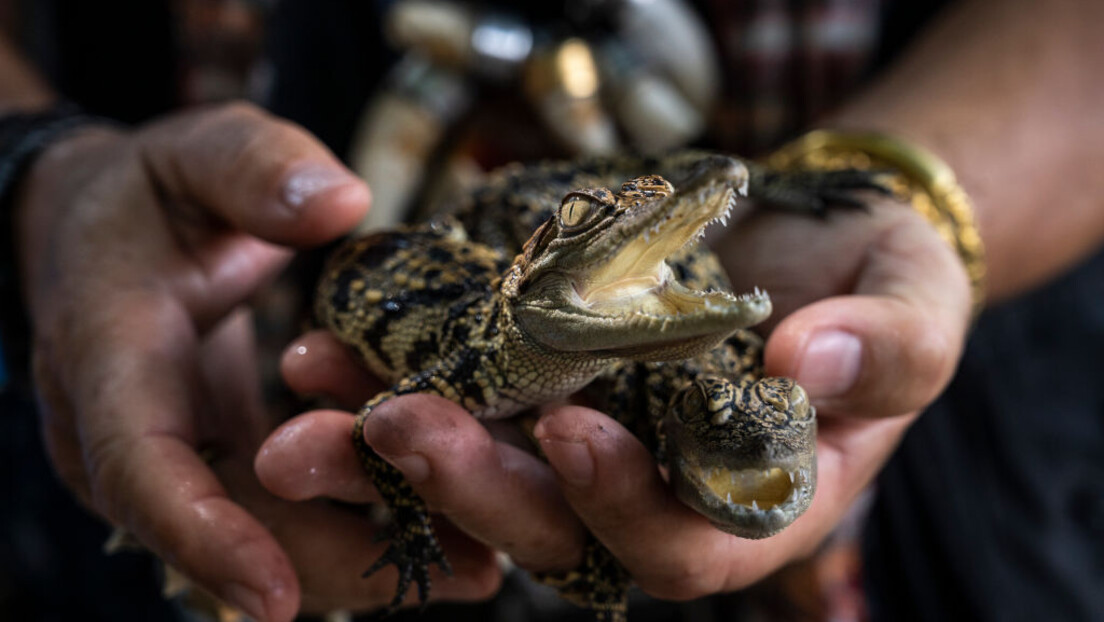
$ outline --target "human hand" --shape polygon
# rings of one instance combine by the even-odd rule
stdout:
[[[760,285],[773,293],[778,323],[767,345],[768,374],[797,376],[821,413],[818,443],[819,484],[816,498],[806,514],[778,536],[758,541],[744,540],[715,529],[705,518],[678,502],[659,474],[648,450],[625,429],[598,411],[576,406],[546,409],[534,431],[558,476],[559,490],[550,488],[539,462],[493,440],[470,416],[454,405],[433,398],[405,397],[373,413],[365,429],[368,442],[409,477],[430,506],[460,515],[455,522],[476,539],[520,557],[519,565],[534,570],[565,569],[579,562],[581,552],[580,521],[622,561],[644,591],[663,598],[684,599],[747,586],[789,561],[810,553],[836,523],[889,455],[916,411],[938,394],[957,362],[968,315],[969,293],[965,274],[956,257],[926,222],[902,205],[878,205],[868,213],[833,213],[825,222],[762,212],[736,227],[727,243],[737,292]],[[354,364],[331,338],[312,333],[288,351],[284,375],[296,390],[334,395],[353,409],[368,396]],[[257,463],[279,475],[261,478],[277,494],[297,499],[318,495],[356,500],[341,489],[359,477],[354,459],[326,462],[332,476],[326,481],[295,475],[335,454],[316,443],[292,469],[280,457],[289,448],[269,440],[267,457]],[[351,429],[350,415],[314,412],[295,419],[297,433],[323,440],[323,429]],[[561,493],[579,517],[564,516],[555,499]],[[526,505],[535,499],[555,509],[555,518]],[[411,452],[425,457],[428,468],[401,460]],[[540,493],[528,498],[508,487],[520,483]],[[824,342],[811,339],[822,330],[829,334]]]
[[[170,117],[132,132],[86,129],[50,146],[34,163],[18,200],[17,224],[28,309],[34,325],[34,367],[47,449],[58,473],[84,502],[205,587],[260,620],[289,620],[299,608],[298,568],[307,589],[330,577],[346,577],[342,561],[322,556],[370,546],[363,522],[333,516],[334,508],[291,509],[261,492],[250,470],[253,454],[270,425],[260,413],[253,358],[241,354],[252,338],[250,323],[226,317],[283,266],[293,247],[315,245],[342,234],[357,222],[369,204],[368,191],[321,144],[298,128],[241,104]],[[312,592],[320,603],[334,590],[364,588],[352,579]],[[196,453],[199,446],[216,449],[211,467]]]
[[[548,570],[575,566],[579,561],[586,532],[558,490],[554,474],[540,459],[517,446],[528,443],[511,421],[485,427],[457,404],[436,396],[414,394],[395,398],[379,405],[365,423],[364,434],[372,448],[399,469],[435,515],[433,524],[446,535],[458,528],[483,546],[486,552],[504,551],[520,566],[533,570]],[[263,485],[278,497],[293,501],[324,498],[353,503],[379,502],[381,498],[359,463],[351,441],[353,414],[342,410],[315,410],[291,419],[269,436],[257,456],[256,471]],[[293,390],[305,395],[324,395],[352,412],[386,387],[356,362],[348,348],[327,331],[317,329],[299,338],[286,350],[281,371]],[[451,581],[435,582],[431,597],[447,596]],[[382,549],[360,557],[361,572],[381,555]],[[455,568],[456,553],[448,540],[443,542],[444,553]],[[371,579],[384,578],[392,591],[395,585],[393,574],[382,570]]]
[[[547,413],[534,431],[560,478],[565,496],[590,530],[620,559],[646,593],[665,598],[684,599],[745,587],[790,561],[811,554],[879,470],[918,411],[935,398],[949,379],[960,355],[971,306],[968,281],[960,261],[932,227],[908,207],[885,200],[864,211],[834,211],[824,221],[762,211],[737,224],[718,246],[737,292],[759,287],[771,292],[774,305],[765,355],[767,375],[792,376],[806,389],[818,412],[818,489],[808,511],[780,534],[764,540],[744,540],[719,531],[700,515],[676,501],[645,448],[623,428],[596,411],[572,406]]]

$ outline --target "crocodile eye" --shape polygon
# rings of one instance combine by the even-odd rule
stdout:
[[[684,401],[686,408],[690,411],[700,411],[704,406],[704,399],[700,389],[695,387],[689,390],[686,395]]]
[[[701,388],[695,385],[683,390],[680,406],[676,407],[672,409],[676,417],[680,422],[685,424],[694,419],[699,417],[705,408],[705,402]]]
[[[560,217],[561,225],[565,228],[574,228],[585,222],[594,208],[592,200],[582,197],[576,196],[570,198],[561,206],[560,213]]]

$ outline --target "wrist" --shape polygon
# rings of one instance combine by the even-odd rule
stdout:
[[[18,276],[26,294],[26,285],[36,271],[34,250],[46,248],[55,225],[72,205],[71,197],[77,196],[90,174],[112,159],[103,152],[123,135],[120,130],[109,125],[90,125],[77,128],[44,146],[28,164],[12,190],[7,208],[11,219],[13,247],[17,254]]]
[[[979,314],[985,303],[987,270],[985,249],[978,228],[973,204],[949,165],[932,152],[917,144],[888,133],[864,131],[814,130],[784,146],[768,157],[769,164],[776,168],[840,169],[844,168],[883,171],[894,196],[909,205],[927,221],[957,254],[970,281],[974,318]]]
[[[24,234],[27,222],[27,202],[23,198],[24,182],[33,163],[47,147],[84,129],[104,122],[81,113],[73,105],[64,105],[51,109],[33,113],[18,113],[0,117],[0,233],[3,256],[0,260],[0,290],[6,303],[0,310],[2,321],[0,328],[4,336],[5,356],[15,371],[20,369],[26,353],[28,330],[23,303],[23,278],[28,246]]]

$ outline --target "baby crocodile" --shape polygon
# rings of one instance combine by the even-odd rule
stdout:
[[[362,426],[375,407],[398,394],[429,393],[449,398],[483,419],[507,417],[535,405],[559,399],[595,382],[601,406],[632,429],[669,465],[677,494],[722,528],[745,537],[765,537],[790,524],[808,505],[815,482],[815,417],[802,390],[787,379],[761,378],[761,340],[745,330],[768,317],[771,306],[765,292],[733,295],[714,255],[695,243],[709,223],[726,220],[739,193],[787,206],[822,212],[825,200],[854,204],[842,190],[875,187],[869,177],[851,172],[789,176],[752,169],[734,158],[686,151],[663,158],[617,158],[505,168],[451,215],[346,242],[330,259],[316,296],[316,316],[341,340],[355,349],[370,371],[392,383],[392,388],[367,402],[357,415],[353,438],[357,453],[393,514],[388,549],[367,573],[395,563],[400,579],[389,609],[399,605],[413,580],[423,601],[428,597],[430,562],[449,570],[423,502],[398,472],[363,443]],[[594,544],[581,570],[545,576],[570,600],[592,608],[608,619],[623,619],[628,577],[603,547]]]

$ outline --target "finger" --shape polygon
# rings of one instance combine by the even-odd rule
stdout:
[[[344,408],[355,411],[369,399],[386,388],[382,382],[368,374],[361,363],[356,359],[349,348],[338,341],[328,330],[314,330],[303,335],[290,344],[285,350],[281,360],[281,374],[292,390],[303,395],[324,396],[334,400]]]
[[[302,612],[325,614],[337,609],[358,610],[377,608],[390,601],[396,590],[397,573],[389,567],[365,578],[363,572],[386,551],[388,543],[376,541],[377,530],[363,514],[322,502],[301,503],[272,529],[300,568],[318,568],[320,572],[302,575]],[[469,538],[446,520],[435,518],[434,526],[451,567],[453,575],[447,575],[435,565],[430,566],[430,601],[476,601],[488,599],[500,588],[502,574],[493,550]],[[403,606],[419,605],[416,585],[411,587]]]
[[[365,609],[379,606],[389,601],[394,593],[396,582],[395,572],[384,570],[364,579],[363,572],[384,553],[388,543],[377,541],[376,536],[380,528],[362,513],[324,501],[300,501],[293,505],[275,499],[256,488],[256,481],[248,471],[217,463],[216,469],[222,481],[258,515],[262,516],[300,571],[303,612],[321,613],[336,609]],[[432,582],[431,599],[436,600],[478,600],[487,598],[497,590],[501,580],[501,572],[491,549],[472,540],[442,518],[434,518],[434,525],[454,573],[451,577],[444,575],[435,565],[430,568]],[[361,488],[373,488],[357,465],[350,449],[351,416],[346,413],[329,413],[343,417],[342,436],[325,446],[331,449],[349,448],[347,459],[355,468],[346,469],[359,483]],[[315,473],[316,482],[342,488],[342,483],[328,480],[326,476],[345,477],[344,472]],[[300,442],[313,443],[318,440],[309,434],[297,437]],[[411,605],[417,602],[416,590],[412,589],[405,604]],[[311,446],[318,455],[323,455],[325,447]],[[322,495],[328,492],[323,484],[319,489]]]
[[[273,494],[286,500],[297,501],[323,497],[354,503],[364,503],[381,501],[378,492],[359,464],[352,442],[353,417],[347,412],[319,410],[303,414],[284,423],[271,434],[258,451],[254,464],[255,471],[262,485]]]
[[[900,219],[868,249],[853,295],[826,299],[800,309],[784,319],[771,334],[765,354],[767,373],[795,377],[823,413],[844,413],[861,416],[890,416],[915,411],[929,404],[949,381],[960,353],[968,321],[970,298],[968,282],[960,261],[930,226],[913,216]]]
[[[201,206],[237,228],[271,242],[295,246],[314,245],[331,239],[352,229],[366,211],[370,198],[367,186],[348,171],[319,141],[297,126],[271,116],[248,104],[235,104],[174,117],[151,127],[139,135],[142,155],[166,193]]]
[[[228,498],[225,491],[194,449],[196,441],[191,411],[203,406],[196,402],[195,339],[189,316],[169,301],[121,296],[81,325],[98,336],[73,335],[66,365],[69,391],[81,408],[80,433],[95,504],[107,516],[136,535],[149,548],[220,597],[261,620],[291,620],[298,606],[298,584],[290,561],[268,531],[255,518]],[[111,318],[125,309],[131,321],[124,327],[111,326]]]
[[[900,419],[868,421],[851,420],[853,443],[846,443],[843,431],[836,431],[836,445],[820,448],[818,490],[808,511],[778,535],[760,540],[747,540],[718,530],[707,519],[680,502],[666,484],[646,448],[624,428],[601,413],[575,405],[548,410],[533,431],[559,477],[565,495],[592,533],[619,559],[644,591],[659,598],[683,600],[748,586],[794,559],[811,553],[853,501],[899,436],[884,429],[902,430],[907,423]]]
[[[729,566],[734,561],[762,567],[780,565],[782,557],[779,553],[717,530],[703,517],[678,501],[662,479],[649,453],[628,431],[601,413],[581,407],[570,406],[551,410],[543,416],[534,431],[551,464],[560,476],[565,495],[593,534],[619,559],[643,590],[656,597],[681,600],[713,593],[730,587]],[[750,544],[750,550],[740,551],[740,542]]]
[[[661,598],[685,598],[718,591],[723,585],[724,577],[717,571],[721,568],[718,558],[726,549],[727,539],[703,518],[673,498],[646,449],[623,428],[604,415],[583,407],[569,406],[548,411],[538,423],[533,433],[563,483],[564,494],[595,537],[609,548],[628,570],[638,585],[648,593]]]
[[[442,512],[456,525],[477,540],[507,553],[520,565],[532,571],[572,567],[580,561],[585,534],[580,524],[560,494],[551,471],[536,458],[508,444],[496,442],[479,422],[459,406],[436,396],[413,395],[394,399],[375,409],[365,424],[365,439],[382,457],[399,469],[432,509]]]
[[[348,413],[320,412],[324,424],[328,413],[340,425],[303,426],[307,416],[297,418],[273,434],[280,451],[256,450],[262,439],[250,440],[269,431],[260,396],[249,312],[240,311],[225,320],[206,340],[201,350],[205,383],[212,393],[210,401],[216,416],[234,423],[231,429],[224,422],[220,437],[229,443],[229,454],[211,463],[220,480],[232,493],[232,497],[265,522],[295,564],[301,580],[302,609],[323,613],[335,609],[367,609],[391,601],[397,580],[388,573],[378,573],[366,581],[361,574],[383,552],[386,545],[376,541],[373,524],[361,514],[326,503],[285,503],[267,494],[254,473],[265,473],[265,461],[286,479],[304,478],[339,487],[343,473],[329,465],[356,462],[351,441],[352,419]],[[471,600],[489,597],[498,587],[502,576],[492,552],[443,522],[439,526],[440,539],[449,556],[455,579],[433,571],[433,599]],[[362,491],[357,501],[378,501],[374,488],[361,471],[346,479]],[[322,458],[320,467],[296,459],[304,454]],[[337,432],[338,436],[320,436],[312,430]],[[416,591],[410,592],[408,605],[417,601]],[[333,448],[327,452],[304,451],[320,447]]]

